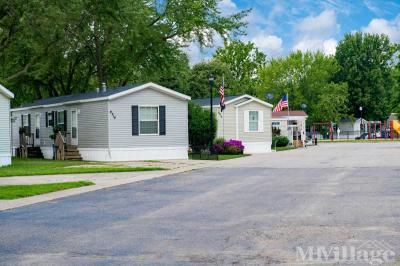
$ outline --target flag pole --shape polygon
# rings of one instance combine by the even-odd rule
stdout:
[[[287,101],[288,107],[287,105],[288,109],[287,107],[288,113],[288,118],[290,115],[290,111],[289,104],[289,100],[288,91],[287,94]]]

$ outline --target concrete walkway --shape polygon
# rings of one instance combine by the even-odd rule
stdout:
[[[133,172],[99,173],[77,174],[49,175],[27,176],[22,176],[6,177],[0,178],[0,185],[42,184],[49,183],[66,182],[86,180],[94,182],[95,185],[63,190],[45,194],[12,200],[0,200],[0,211],[11,209],[33,204],[57,199],[87,192],[94,191],[124,184],[157,178],[168,175],[180,173],[215,165],[215,164],[219,162],[211,161],[185,160],[169,160],[171,161],[151,162],[121,162],[118,164],[125,164],[132,167],[143,166],[163,167],[170,170],[155,171]]]

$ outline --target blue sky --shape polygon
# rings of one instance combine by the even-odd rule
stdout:
[[[257,0],[221,0],[219,4],[221,11],[225,16],[244,9],[252,9],[251,13],[246,19],[248,23],[245,36],[240,37],[241,40],[254,42],[258,48],[265,52],[269,58],[283,56],[294,50],[309,51],[315,51],[319,50],[327,54],[333,54],[337,44],[347,32],[359,31],[371,33],[384,33],[388,35],[392,42],[400,43],[400,0],[319,0]],[[190,45],[187,50],[192,64],[209,59],[217,47],[222,45],[222,39],[216,36],[213,48],[200,49],[196,44]]]

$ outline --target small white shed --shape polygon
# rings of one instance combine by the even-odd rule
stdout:
[[[0,84],[0,167],[11,164],[11,132],[10,109],[10,99],[14,98],[14,94],[10,92],[10,91]]]

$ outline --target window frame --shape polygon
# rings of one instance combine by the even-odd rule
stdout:
[[[47,122],[46,120],[47,127],[54,127],[54,120],[53,113],[54,112],[50,111],[45,112],[47,113]]]
[[[22,127],[25,128],[29,127],[29,114],[22,114]],[[25,117],[27,121],[26,120],[27,124],[25,124],[25,123]]]
[[[57,113],[57,121],[54,122],[56,122],[56,126],[58,126],[63,129],[65,128],[64,124],[65,124],[64,118],[65,120],[64,114],[65,116],[64,111],[65,110],[58,110],[56,111]],[[60,113],[62,113],[63,119],[59,119],[60,115]],[[60,120],[62,120],[62,123],[60,123]]]
[[[40,138],[40,134],[41,118],[41,113],[36,113],[35,116],[35,138],[38,139]]]
[[[275,127],[280,127],[280,122],[278,121],[272,121],[272,126]]]
[[[258,110],[249,110],[248,113],[248,132],[254,133],[256,132],[260,132],[259,125],[260,115],[260,111]],[[257,112],[257,121],[251,121],[250,116],[251,118],[251,112]],[[251,123],[257,123],[257,128],[256,130],[252,130],[250,126]]]
[[[158,136],[160,132],[160,117],[159,106],[157,105],[138,105],[138,135],[141,136]],[[148,107],[153,108],[157,108],[157,120],[145,120],[141,120],[141,110],[142,106],[144,108]],[[153,122],[157,121],[157,133],[141,133],[141,123],[142,121],[145,122]]]

